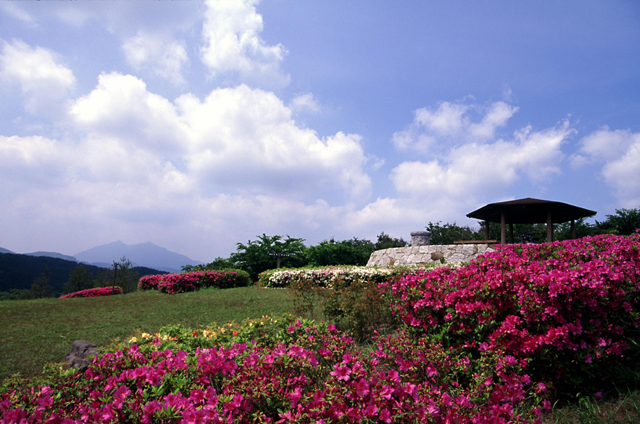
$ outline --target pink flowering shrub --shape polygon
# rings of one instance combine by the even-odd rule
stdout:
[[[228,288],[247,286],[251,283],[248,275],[245,271],[239,270],[223,270],[221,271],[196,271],[159,275],[152,275],[143,277],[139,280],[138,287],[139,290],[157,289],[164,293],[173,294],[194,291],[207,287]]]
[[[110,287],[104,287],[88,289],[70,293],[59,298],[66,298],[89,297],[108,296],[118,294],[123,294],[122,288],[118,286],[114,286]]]
[[[164,277],[164,274],[159,274],[157,275],[150,275],[144,276],[139,279],[138,286],[138,290],[145,290],[158,289],[158,284],[162,281],[162,277]]]
[[[540,410],[535,404],[539,387],[531,384],[515,358],[486,351],[473,363],[464,350],[446,350],[439,344],[413,340],[405,334],[378,338],[376,350],[366,353],[357,349],[350,337],[336,330],[335,326],[290,320],[277,322],[277,329],[286,326],[286,343],[281,342],[268,346],[260,343],[236,342],[212,347],[181,350],[166,349],[166,343],[180,343],[183,337],[192,337],[194,333],[168,337],[158,334],[150,342],[103,354],[82,374],[69,372],[60,374],[48,385],[29,388],[16,387],[0,395],[0,422],[32,423],[123,422],[160,423],[301,423],[496,422],[514,423],[537,422]]]
[[[442,342],[445,347],[476,347],[483,351],[502,351],[517,358],[531,358],[531,366],[543,379],[556,380],[562,375],[578,383],[593,370],[590,364],[608,357],[622,355],[627,348],[629,338],[637,336],[640,261],[640,235],[628,237],[607,235],[536,245],[506,245],[499,251],[486,254],[469,265],[458,269],[440,268],[431,272],[407,276],[393,284],[385,284],[392,300],[392,308],[406,324],[430,340]]]

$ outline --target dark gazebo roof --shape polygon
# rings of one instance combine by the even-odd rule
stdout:
[[[516,200],[489,204],[466,215],[467,217],[499,223],[501,222],[501,213],[505,213],[506,222],[519,224],[524,223],[546,223],[548,213],[551,212],[552,222],[556,223],[560,223],[595,215],[597,212],[560,202],[543,200],[531,198],[525,198]]]
[[[553,241],[553,223],[560,223],[571,221],[571,236],[575,239],[575,220],[586,217],[595,215],[597,212],[560,202],[550,201],[531,198],[525,198],[516,200],[489,204],[468,214],[467,217],[484,220],[488,222],[501,223],[501,245],[506,243],[506,226],[508,222],[510,229],[510,241],[513,242],[513,224],[520,224],[547,223],[547,241]],[[486,237],[489,238],[489,228],[485,225]]]

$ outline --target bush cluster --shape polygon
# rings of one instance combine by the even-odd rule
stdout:
[[[532,384],[513,357],[501,357],[493,352],[483,352],[477,360],[471,361],[467,351],[443,349],[442,345],[413,339],[405,334],[378,338],[374,351],[366,353],[360,351],[349,336],[338,331],[333,325],[284,317],[280,319],[254,320],[226,330],[227,338],[218,338],[224,329],[196,330],[174,327],[152,335],[143,333],[131,340],[133,344],[102,355],[83,373],[70,371],[60,372],[52,384],[30,389],[14,388],[0,396],[0,414],[6,422],[54,422],[63,423],[86,422],[197,423],[299,423],[500,422],[525,423],[536,419],[541,410],[535,404],[540,387]],[[265,332],[273,336],[267,343],[247,340]]]
[[[123,294],[122,288],[118,286],[112,286],[110,287],[104,287],[87,289],[74,292],[60,297],[61,299],[64,298],[91,297],[108,296],[118,294]]]
[[[251,284],[249,276],[245,271],[239,270],[221,270],[219,271],[196,271],[159,275],[151,275],[140,278],[138,285],[139,290],[157,289],[164,293],[172,294],[195,291],[204,288],[212,287],[221,288],[245,287]]]
[[[612,357],[621,357],[629,345],[629,340],[637,340],[639,323],[638,302],[640,295],[640,233],[629,237],[604,235],[537,245],[506,245],[499,251],[486,254],[469,265],[457,269],[441,268],[431,272],[409,275],[394,283],[383,283],[390,296],[392,309],[416,335],[454,349],[465,347],[489,351],[499,351],[530,363],[528,368],[536,378],[556,384],[563,381],[574,389],[581,386],[586,390],[601,384]]]
[[[271,288],[284,288],[303,280],[310,280],[318,287],[332,288],[336,281],[350,282],[359,279],[368,279],[380,283],[386,281],[391,275],[400,275],[406,273],[409,268],[386,268],[355,266],[328,266],[317,268],[274,269],[262,272],[259,276],[258,285]]]
[[[358,343],[369,338],[375,330],[393,331],[397,324],[390,310],[388,300],[382,294],[378,284],[397,279],[407,274],[443,266],[439,262],[426,267],[393,267],[389,268],[344,266],[340,267],[304,268],[281,270],[271,270],[261,273],[258,284],[264,287],[289,288],[295,299],[295,311],[299,314],[314,317],[317,312],[337,325],[340,329],[352,331]]]

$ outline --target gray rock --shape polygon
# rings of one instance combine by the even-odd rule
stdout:
[[[65,360],[67,364],[67,368],[75,367],[80,369],[81,373],[85,371],[91,363],[94,356],[98,355],[98,345],[84,340],[77,340],[72,343],[71,351],[65,355]]]

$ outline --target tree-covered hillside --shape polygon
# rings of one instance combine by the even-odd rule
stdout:
[[[76,262],[50,257],[39,256],[37,257],[19,254],[7,253],[0,253],[0,291],[10,291],[11,289],[26,290],[30,289],[35,279],[42,275],[46,268],[49,272],[49,284],[55,293],[62,293],[64,283],[68,282],[71,273],[79,263]],[[106,269],[86,264],[83,264],[84,268],[89,272],[94,279],[106,271]],[[163,272],[144,267],[134,267],[133,270],[137,271],[139,276],[154,274],[163,274]]]

